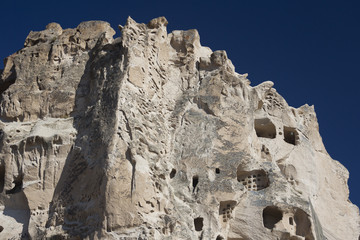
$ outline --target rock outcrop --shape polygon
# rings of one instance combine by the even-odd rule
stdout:
[[[359,239],[360,222],[359,209],[348,200],[349,193],[347,185],[348,171],[328,155],[322,142],[313,106],[292,107],[274,90],[272,82],[265,82],[255,87],[251,86],[246,74],[237,74],[225,51],[213,51],[201,45],[197,30],[166,32],[167,20],[163,17],[153,19],[147,24],[139,24],[129,17],[125,26],[120,26],[121,38],[112,39],[115,32],[108,23],[99,21],[84,22],[74,29],[62,29],[59,24],[51,23],[41,32],[30,32],[22,49],[5,59],[5,66],[0,79],[1,106],[0,111],[0,239],[181,239],[282,240]]]

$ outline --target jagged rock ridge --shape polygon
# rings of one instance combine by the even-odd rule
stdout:
[[[120,26],[121,38],[112,39],[115,32],[108,23],[99,21],[84,22],[74,29],[63,29],[56,23],[49,24],[44,31],[29,33],[23,49],[6,58],[0,81],[1,100],[0,117],[1,134],[0,183],[0,238],[65,239],[215,239],[247,240],[272,239],[310,240],[317,239],[359,239],[360,221],[358,208],[348,201],[348,171],[338,162],[331,159],[324,147],[318,131],[318,125],[313,106],[290,107],[268,81],[252,88],[246,74],[238,74],[224,51],[213,51],[201,45],[197,30],[166,32],[167,19],[161,17],[152,20],[147,24],[139,24],[129,17],[125,26]]]

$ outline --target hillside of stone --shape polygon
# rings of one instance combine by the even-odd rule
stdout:
[[[51,23],[42,31],[29,33],[22,49],[6,58],[0,81],[0,239],[156,239],[271,240],[358,240],[360,232],[359,209],[349,201],[348,172],[341,164],[330,157],[323,145],[313,106],[290,107],[269,81],[251,87],[247,74],[237,74],[225,51],[214,51],[201,45],[198,32],[194,30],[166,32],[167,20],[163,17],[153,19],[147,24],[137,23],[129,17],[124,26],[119,25],[121,37],[113,39],[115,32],[108,23],[100,21],[83,22],[74,29],[63,29],[58,23]]]

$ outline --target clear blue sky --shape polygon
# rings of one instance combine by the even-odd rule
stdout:
[[[360,67],[360,1],[298,1],[294,0],[268,1],[244,1],[240,0],[230,1],[134,1],[66,1],[26,1],[17,0],[13,1],[0,1],[0,20],[2,24],[0,46],[0,58],[4,58],[22,47],[25,39],[30,30],[43,30],[48,22],[59,22],[63,28],[76,27],[80,22],[88,20],[106,20],[117,30],[116,26],[124,23],[129,15],[139,22],[147,22],[151,19],[163,15],[169,20],[168,30],[197,28],[200,34],[202,45],[208,46],[213,50],[226,50],[238,73],[248,73],[253,86],[267,80],[275,81],[275,87],[291,106],[298,107],[306,103],[315,107],[320,126],[320,132],[327,150],[331,157],[341,162],[350,172],[349,184],[351,201],[360,207],[360,194],[358,185],[360,181],[360,142],[360,117],[358,100],[360,93],[360,81],[358,71]],[[4,68],[2,62],[0,68]]]

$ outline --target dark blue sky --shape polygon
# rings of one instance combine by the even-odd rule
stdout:
[[[267,80],[273,81],[277,90],[291,106],[298,107],[306,103],[315,107],[324,144],[331,157],[341,162],[349,171],[350,200],[360,207],[360,193],[357,185],[360,181],[360,163],[359,159],[360,151],[360,117],[358,101],[360,93],[360,81],[359,77],[360,61],[360,1],[267,1],[244,1],[240,0],[230,1],[112,1],[50,1],[1,1],[0,6],[1,37],[0,44],[0,58],[4,58],[22,47],[25,39],[30,30],[43,30],[48,22],[59,22],[63,28],[76,27],[80,22],[88,20],[107,20],[117,32],[117,24],[124,25],[128,15],[138,22],[146,22],[158,16],[164,16],[169,20],[168,30],[197,28],[200,34],[202,45],[207,46],[214,50],[226,50],[238,73],[248,73],[253,86]],[[4,68],[2,62],[0,68]]]

